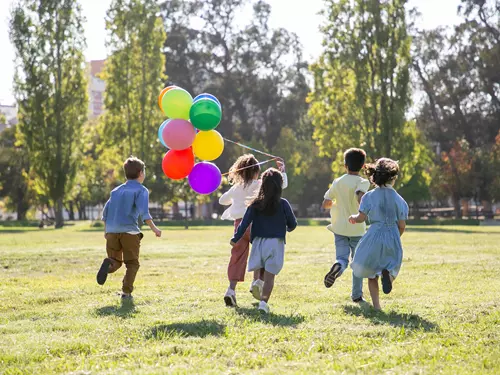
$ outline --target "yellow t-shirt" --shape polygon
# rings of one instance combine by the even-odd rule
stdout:
[[[351,224],[347,221],[350,216],[358,213],[359,205],[356,195],[358,191],[365,193],[369,190],[370,184],[368,180],[363,178],[358,175],[352,175],[346,174],[333,181],[329,190],[325,194],[323,198],[334,201],[330,211],[331,217],[331,223],[327,228],[335,234],[351,237],[363,236],[366,229],[365,223],[355,224]]]

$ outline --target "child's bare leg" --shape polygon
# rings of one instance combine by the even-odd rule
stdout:
[[[265,271],[264,274],[264,283],[261,300],[267,303],[271,295],[274,285],[274,283],[275,275]]]
[[[235,290],[236,286],[237,286],[238,280],[230,280],[229,288],[233,290]]]
[[[254,271],[254,281],[257,280],[264,280],[264,274],[265,270],[263,269],[259,269]]]
[[[368,284],[371,297],[373,305],[376,310],[381,310],[381,308],[379,298],[379,288],[378,277],[377,277],[373,279],[368,279]]]

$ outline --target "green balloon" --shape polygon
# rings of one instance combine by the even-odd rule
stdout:
[[[162,102],[162,108],[164,113],[168,118],[173,119],[180,119],[189,120],[190,109],[192,105],[193,100],[191,95],[185,90],[181,88],[174,88],[169,90],[163,95]]]
[[[221,120],[222,114],[221,108],[214,100],[207,98],[203,98],[205,99],[200,99],[192,105],[189,114],[190,119],[193,126],[198,129],[202,131],[208,131],[216,128],[219,124]]]

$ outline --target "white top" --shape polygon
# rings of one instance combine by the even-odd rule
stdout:
[[[262,180],[258,179],[253,181],[245,187],[245,186],[238,184],[231,187],[230,190],[222,195],[219,200],[219,204],[227,206],[227,205],[231,206],[223,212],[222,220],[237,220],[243,218],[246,210],[251,201],[257,194],[261,186]],[[288,182],[286,173],[282,173],[283,179],[283,190],[288,186]]]
[[[356,195],[357,192],[361,192],[366,193],[370,186],[369,181],[357,175],[353,175],[345,174],[334,181],[329,189],[325,194],[324,198],[333,201],[330,212],[331,216],[331,223],[327,228],[335,234],[351,237],[360,237],[366,232],[365,223],[350,224],[347,219],[352,215],[357,214],[359,210],[359,204]]]

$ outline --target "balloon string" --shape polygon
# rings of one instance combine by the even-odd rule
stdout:
[[[261,154],[267,156],[274,158],[278,158],[279,160],[279,157],[250,147],[242,144],[238,142],[233,141],[226,138],[222,138],[226,141],[234,144],[247,149]]]
[[[274,158],[248,166],[241,168],[222,174],[222,176],[225,176],[231,174],[229,173],[233,173],[250,168],[252,168],[256,166],[262,165],[269,162],[281,159],[278,157],[274,157]]]

